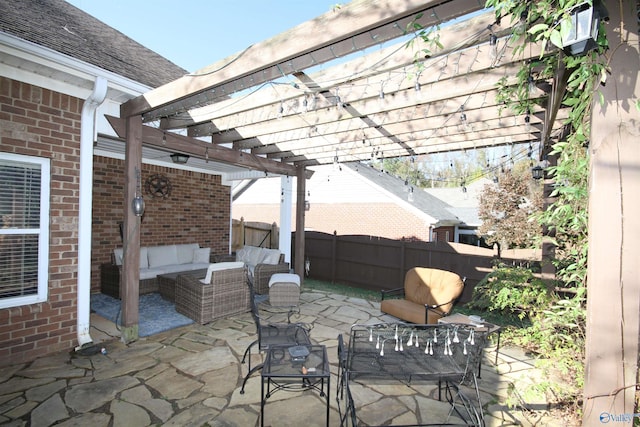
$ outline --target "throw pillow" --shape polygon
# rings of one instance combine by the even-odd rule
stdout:
[[[210,253],[211,249],[209,248],[200,248],[195,250],[194,249],[193,259],[193,263],[209,263],[210,261]]]
[[[279,250],[277,249],[264,249],[265,255],[261,263],[273,265],[279,264],[278,263],[281,255]]]

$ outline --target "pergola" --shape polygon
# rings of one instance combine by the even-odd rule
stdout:
[[[538,158],[550,139],[561,131],[567,113],[559,108],[554,81],[536,81],[536,70],[532,68],[530,98],[539,102],[530,111],[516,114],[496,100],[498,81],[514,82],[523,62],[540,56],[540,48],[534,45],[515,55],[510,42],[509,17],[497,24],[494,11],[483,10],[483,2],[477,0],[385,1],[355,1],[319,17],[123,104],[120,118],[109,118],[118,135],[128,140],[129,160],[135,160],[134,142],[128,134],[126,119],[135,118],[145,124],[138,131],[145,150],[154,150],[153,158],[179,153],[189,155],[192,167],[222,168],[237,179],[262,177],[269,175],[308,176],[307,167],[329,163],[407,157],[527,143]],[[427,42],[416,34],[416,28],[424,30],[435,43]],[[302,271],[303,256],[296,256],[296,271]],[[304,178],[298,181],[297,194],[304,195]],[[295,221],[303,225],[303,211],[300,207]],[[129,183],[135,194],[135,178]],[[129,176],[135,177],[135,170],[129,169]]]
[[[523,114],[507,109],[496,100],[498,81],[513,83],[524,62],[540,57],[540,47],[533,44],[516,54],[509,42],[512,20],[506,16],[498,24],[492,11],[484,10],[483,0],[365,0],[355,1],[154,90],[122,104],[120,118],[108,118],[118,134],[126,140],[127,201],[136,195],[136,175],[144,149],[167,154],[184,153],[196,167],[219,167],[238,179],[277,175],[298,176],[298,200],[304,200],[306,167],[337,162],[366,161],[375,158],[398,158],[524,143],[534,147],[538,159],[563,131],[563,121],[568,113],[559,103],[564,90],[562,69],[551,81],[541,81],[532,66],[530,97],[536,107]],[[137,322],[137,268],[139,253],[139,237],[132,239],[124,261],[123,322],[125,328]],[[303,271],[304,233],[296,233],[296,271]],[[124,227],[134,231],[137,219],[126,203]],[[411,33],[417,26],[430,32],[431,44]],[[297,203],[297,225],[304,224],[304,203]],[[636,344],[638,320],[636,309],[635,325]]]

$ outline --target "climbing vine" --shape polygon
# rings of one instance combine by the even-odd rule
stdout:
[[[552,389],[556,396],[562,395],[564,402],[580,402],[579,391],[583,383],[587,257],[588,187],[588,148],[590,137],[591,106],[595,100],[600,100],[598,89],[601,84],[605,84],[608,72],[606,53],[609,45],[601,25],[595,49],[579,56],[565,55],[561,48],[561,41],[569,28],[561,24],[569,15],[573,8],[585,0],[543,0],[520,2],[512,0],[487,0],[486,6],[494,8],[498,20],[511,19],[513,26],[511,39],[516,51],[523,51],[529,43],[538,43],[542,49],[540,57],[523,64],[518,75],[518,84],[507,86],[503,80],[499,86],[499,99],[505,107],[520,113],[531,110],[534,105],[528,94],[527,88],[533,78],[537,81],[547,81],[555,77],[554,84],[561,87],[563,75],[566,86],[561,101],[570,111],[564,124],[567,131],[563,138],[546,149],[546,155],[557,157],[557,164],[547,167],[547,176],[554,180],[554,188],[550,196],[555,201],[536,218],[547,230],[555,249],[556,286],[564,292],[520,338],[529,339],[536,337],[538,349],[551,360],[562,362],[562,370],[566,375],[561,381],[568,381],[570,388],[553,381],[539,383],[540,388]],[[547,369],[560,367],[557,363]],[[557,393],[560,388],[566,393]]]

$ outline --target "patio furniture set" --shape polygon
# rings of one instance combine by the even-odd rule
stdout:
[[[289,274],[289,264],[284,261],[284,256],[279,250],[246,246],[234,255],[210,255],[210,248],[200,248],[198,244],[183,244],[146,247],[140,247],[140,273],[139,294],[158,292],[166,299],[175,303],[177,312],[183,314],[201,324],[205,324],[222,317],[250,311],[249,292],[246,285],[247,280],[251,280],[261,293],[268,294],[270,289],[269,282],[272,276],[279,274],[280,282],[274,288],[275,300],[284,298],[293,301],[296,293],[299,298],[299,277]],[[112,262],[101,265],[101,293],[120,299],[121,288],[123,249],[118,248],[113,251]],[[291,303],[286,301],[281,304]]]
[[[298,275],[289,273],[289,268],[279,251],[245,248],[234,256],[208,256],[212,262],[200,263],[206,252],[195,245],[172,245],[172,248],[149,247],[140,253],[148,258],[141,262],[141,293],[157,291],[166,299],[175,302],[176,311],[202,324],[230,315],[251,311],[256,327],[257,339],[245,349],[242,363],[248,362],[248,370],[239,392],[243,394],[247,380],[257,371],[261,370],[261,419],[263,424],[266,400],[279,390],[316,390],[326,401],[326,422],[329,426],[329,393],[331,372],[326,347],[312,343],[310,335],[312,325],[291,322],[291,309],[299,306],[300,280]],[[443,392],[451,407],[449,417],[456,415],[455,422],[476,426],[484,423],[477,382],[482,351],[488,334],[500,331],[498,326],[460,315],[446,318],[464,288],[464,280],[454,273],[429,268],[415,267],[406,272],[404,288],[382,292],[381,311],[410,323],[395,323],[352,326],[347,342],[341,333],[338,337],[338,383],[336,396],[341,425],[358,425],[358,402],[352,389],[361,383],[377,383],[400,382],[408,385],[426,382],[437,382],[439,401]],[[114,263],[103,268],[103,292],[119,296],[122,251],[115,250]],[[255,293],[269,295],[269,306],[289,308],[287,320],[279,323],[267,322],[261,318]],[[254,347],[264,354],[264,362],[252,367],[251,352]],[[474,395],[469,397],[462,392],[462,384],[470,387]],[[143,269],[156,269],[153,278],[148,271],[142,274]]]
[[[398,382],[410,385],[431,382],[438,383],[438,400],[444,397],[451,407],[446,421],[434,420],[439,425],[452,422],[461,425],[483,426],[484,419],[477,381],[482,354],[489,334],[499,331],[499,327],[472,317],[457,314],[449,322],[446,316],[452,308],[434,301],[438,317],[429,317],[435,321],[429,324],[409,323],[387,323],[372,325],[353,325],[348,335],[348,342],[340,333],[338,337],[338,381],[336,396],[341,425],[359,426],[357,394],[352,389],[362,383],[377,384]],[[260,315],[260,311],[254,297],[254,289],[249,282],[251,311],[256,325],[257,339],[248,346],[241,362],[249,365],[240,390],[243,395],[247,380],[257,371],[261,370],[261,425],[264,425],[264,413],[267,400],[277,391],[315,391],[326,400],[326,425],[329,426],[329,394],[331,373],[325,345],[313,344],[311,337],[312,325],[288,320],[278,323],[266,322]],[[407,273],[407,283],[414,283],[416,275],[423,278],[443,276],[437,271],[423,271],[419,268]],[[264,354],[263,363],[251,367],[251,351],[254,347]],[[462,291],[463,280],[459,278],[450,282],[460,291],[441,293],[456,298]],[[271,279],[272,287],[281,281],[284,285],[286,277]],[[424,279],[420,285],[427,287],[430,280]]]

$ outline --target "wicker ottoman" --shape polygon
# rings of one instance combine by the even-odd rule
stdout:
[[[285,307],[298,306],[299,304],[300,290],[300,279],[297,274],[285,273],[277,273],[272,275],[269,281],[269,301],[272,307]]]

